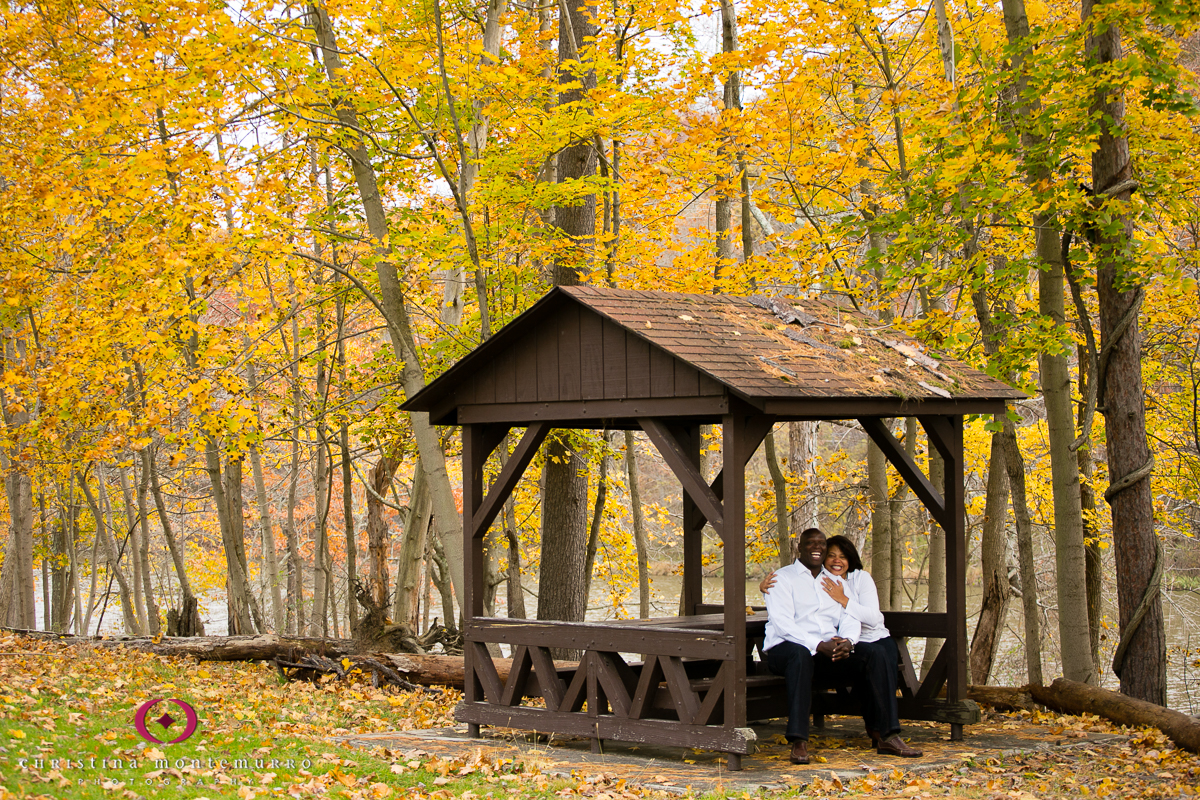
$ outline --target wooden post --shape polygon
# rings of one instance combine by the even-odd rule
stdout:
[[[966,700],[968,683],[967,666],[967,636],[965,586],[966,580],[966,521],[964,487],[964,455],[963,416],[953,415],[946,418],[950,428],[948,449],[950,456],[945,459],[945,483],[943,495],[945,501],[946,515],[951,525],[946,528],[946,556],[948,632],[945,646],[949,648],[947,666],[947,701],[958,702]],[[951,723],[951,739],[956,742],[963,739],[963,724]]]
[[[745,698],[747,669],[746,663],[745,540],[745,466],[750,454],[745,451],[750,446],[745,415],[735,413],[723,417],[723,498],[724,630],[726,635],[734,637],[734,659],[731,670],[727,670],[728,680],[725,691],[725,706],[724,725],[726,729],[745,727],[747,714]]]
[[[684,491],[682,508],[683,552],[683,573],[681,591],[681,614],[688,616],[695,615],[697,605],[703,602],[702,563],[702,533],[704,518],[697,506],[686,491]],[[700,460],[701,432],[698,425],[689,425],[681,437],[690,462],[699,468]]]
[[[465,556],[464,571],[465,596],[462,600],[464,619],[464,635],[469,631],[475,618],[482,616],[483,582],[484,572],[483,559],[483,536],[474,536],[473,523],[475,513],[483,503],[483,464],[486,458],[483,425],[467,424],[462,429],[463,523],[464,534],[463,551]],[[468,704],[480,701],[483,697],[483,691],[475,670],[476,650],[468,640],[464,649],[464,702]],[[480,736],[479,724],[468,723],[468,735],[474,739]]]

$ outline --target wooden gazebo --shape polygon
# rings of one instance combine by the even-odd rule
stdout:
[[[590,737],[596,749],[604,739],[706,748],[727,753],[733,770],[757,740],[748,721],[778,717],[783,683],[754,658],[755,639],[761,641],[765,614],[747,614],[745,591],[745,466],[774,423],[795,420],[858,420],[946,533],[947,613],[888,612],[886,622],[894,637],[943,637],[944,645],[922,683],[907,662],[901,686],[901,717],[948,722],[956,740],[964,725],[979,720],[977,707],[967,699],[966,562],[963,460],[963,415],[996,413],[1023,394],[961,363],[934,360],[914,341],[853,313],[813,300],[794,305],[760,296],[693,295],[579,286],[555,289],[408,401],[403,409],[428,413],[433,424],[463,426],[465,700],[455,713],[477,737],[480,724]],[[551,428],[643,429],[683,485],[683,617],[598,623],[483,617],[482,542],[491,524]],[[935,487],[888,430],[883,419],[915,415],[945,461],[945,486]],[[701,602],[701,530],[707,522],[723,541],[724,599],[718,606]],[[701,424],[722,425],[723,468],[711,484],[700,473]],[[483,463],[514,427],[526,430],[502,471],[485,493]],[[486,644],[506,643],[514,650],[508,680],[501,682]],[[579,665],[555,665],[550,648],[582,650]]]

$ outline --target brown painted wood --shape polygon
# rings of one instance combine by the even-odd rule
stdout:
[[[614,714],[624,717],[630,717],[631,692],[636,689],[636,677],[630,668],[618,654],[613,652],[599,652],[594,654],[593,664],[597,679],[602,687]]]
[[[489,703],[500,703],[503,695],[503,686],[500,681],[496,668],[484,644],[470,641],[464,649],[472,652],[474,664],[474,672],[483,688],[484,695]]]
[[[606,717],[591,718],[581,714],[568,714],[530,707],[506,707],[477,703],[461,703],[455,710],[455,717],[459,722],[515,728],[532,731],[592,737],[598,734],[600,738],[633,743],[650,743],[668,746],[704,748],[729,753],[747,754],[753,752],[757,739],[753,729],[712,726],[689,725],[667,720],[637,720]]]
[[[718,703],[722,700],[730,679],[731,667],[732,662],[724,662],[720,670],[714,678],[698,710],[691,720],[693,724],[707,725],[711,722],[714,714],[718,708]]]
[[[690,397],[699,395],[699,377],[696,369],[677,359],[674,363],[674,397]]]
[[[724,693],[724,726],[737,728],[746,726],[746,660],[743,656],[749,652],[747,645],[745,598],[745,496],[746,492],[745,467],[758,443],[751,442],[745,405],[740,403],[723,421],[723,467],[722,472],[723,500],[726,517],[723,539],[725,633],[733,637],[735,652],[740,656],[732,661]]]
[[[916,700],[928,700],[937,696],[946,684],[948,668],[947,660],[950,655],[949,638],[942,646],[926,674],[916,694]]]
[[[604,359],[603,320],[592,314],[580,314],[580,347],[581,398],[585,400],[604,399]]]
[[[870,417],[858,419],[862,427],[877,445],[934,518],[943,528],[947,528],[947,520],[945,502],[940,490],[934,487],[922,470],[913,462],[904,448],[896,439],[881,419]]]
[[[948,723],[955,725],[976,724],[981,721],[981,713],[977,704],[971,700],[951,701],[944,698],[919,699],[897,698],[898,708],[901,719],[912,719]]]
[[[561,706],[566,687],[559,675],[552,658],[549,648],[543,647],[530,647],[529,651],[533,670],[537,680],[541,695],[545,700],[547,708],[557,709]]]
[[[631,398],[642,398],[651,396],[651,379],[650,346],[646,341],[627,331],[625,344],[626,358],[626,374],[627,396]],[[719,390],[709,394],[720,394]]]
[[[516,380],[516,399],[518,403],[529,403],[537,401],[537,338],[530,332],[519,340],[514,351]]]
[[[537,363],[537,400],[544,402],[551,402],[561,400],[559,371],[561,366],[558,337],[548,331],[536,337]]]
[[[482,538],[501,510],[538,450],[551,428],[548,422],[538,422],[528,428],[486,496],[472,515],[471,534],[472,538]]]
[[[701,704],[696,694],[692,689],[686,672],[679,658],[671,657],[665,657],[659,659],[667,685],[680,721],[688,724],[695,717]]]
[[[674,372],[675,358],[658,347],[651,345],[649,349],[649,364],[651,386],[650,393],[652,397],[675,397]]]
[[[487,369],[481,370],[474,382],[474,396],[471,402],[483,404],[488,404],[496,402],[496,386],[498,378],[495,365],[490,365]]]
[[[708,375],[702,372],[697,372],[697,392],[701,395],[714,395],[723,393],[724,387],[717,381]]]
[[[559,361],[558,365],[559,393],[558,400],[573,401],[582,399],[582,385],[580,351],[580,309],[575,306],[570,306],[562,311],[557,318],[558,328],[558,345]]]
[[[473,535],[471,520],[483,501],[483,463],[486,457],[484,450],[485,431],[480,425],[467,425],[462,430],[463,521],[464,573],[464,595],[461,604],[465,624],[469,624],[474,615],[482,614],[483,580],[482,541]],[[464,648],[464,698],[467,703],[483,700],[485,690],[478,676],[476,652],[472,646]]]
[[[614,420],[632,421],[640,417],[675,418],[708,422],[718,421],[723,413],[728,410],[728,398],[715,396],[700,398],[645,398],[622,400],[606,400],[602,399],[549,403],[532,402],[485,406],[467,405],[457,409],[457,424],[502,423],[523,427],[536,421],[549,421],[561,423],[558,427],[602,427]],[[585,424],[594,419],[594,424]]]
[[[923,637],[945,638],[949,630],[949,616],[943,612],[914,612],[884,611],[885,624],[891,634],[896,637],[925,638]]]
[[[519,705],[526,694],[526,687],[532,664],[528,648],[524,646],[518,646],[514,651],[510,670],[504,685],[500,703],[506,706]]]
[[[635,626],[620,626],[597,623],[571,623],[548,621],[507,620],[495,618],[473,619],[465,631],[469,641],[566,648],[595,651],[641,653],[682,657],[727,660],[734,658],[733,638],[720,632],[698,631],[691,629],[640,628]]]
[[[905,638],[897,638],[897,647],[900,659],[900,672],[899,689],[904,697],[914,697],[921,687]]]
[[[627,382],[627,364],[626,343],[627,331],[606,319],[602,328],[602,338],[604,350],[603,395],[606,399],[628,399]]]
[[[641,719],[654,704],[659,685],[665,678],[658,656],[650,655],[644,661],[630,706],[629,716],[634,719]]]
[[[705,523],[705,516],[687,493],[682,492],[683,576],[681,590],[681,614],[694,615],[698,605],[703,601],[702,530]],[[687,462],[698,472],[700,463],[701,432],[699,426],[692,425],[678,431],[677,438],[682,445]]]
[[[639,419],[639,423],[668,465],[680,480],[684,490],[719,536],[723,537],[723,512],[721,502],[699,471],[698,465],[691,463],[683,443],[677,438],[676,433],[660,420],[648,417]]]
[[[558,705],[558,711],[574,713],[582,709],[585,699],[589,670],[587,658],[582,658],[579,663],[567,688]]]
[[[495,403],[511,403],[516,401],[516,386],[515,353],[510,349],[506,349],[500,354],[495,363],[496,380],[495,385]]]
[[[965,701],[969,682],[966,607],[966,560],[967,556],[965,494],[965,474],[963,417],[946,418],[951,429],[949,443],[952,457],[945,459],[945,492],[949,527],[945,527],[946,537],[946,607],[949,618],[947,642],[952,645],[948,658],[947,699],[951,702]],[[961,729],[952,732],[952,738],[961,737]]]

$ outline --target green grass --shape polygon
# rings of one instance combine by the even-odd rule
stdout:
[[[202,664],[107,648],[69,648],[11,636],[0,644],[0,796],[64,798],[205,797],[324,797],[375,798],[395,796],[504,796],[519,784],[521,796],[552,797],[564,787],[530,767],[510,761],[450,761],[379,749],[371,751],[335,743],[334,736],[447,725],[457,694],[396,693],[372,688],[360,675],[352,682],[284,683],[269,666],[250,664]],[[171,745],[145,741],[133,724],[138,707],[153,698],[176,698],[193,706],[199,723],[191,738]],[[174,703],[156,704],[145,727],[156,738],[166,742],[183,731],[185,716]],[[165,729],[155,721],[165,711],[179,721]]]

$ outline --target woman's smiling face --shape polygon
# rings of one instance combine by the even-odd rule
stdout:
[[[848,560],[841,550],[837,545],[828,546],[824,562],[825,569],[836,576],[844,578],[848,571]]]

